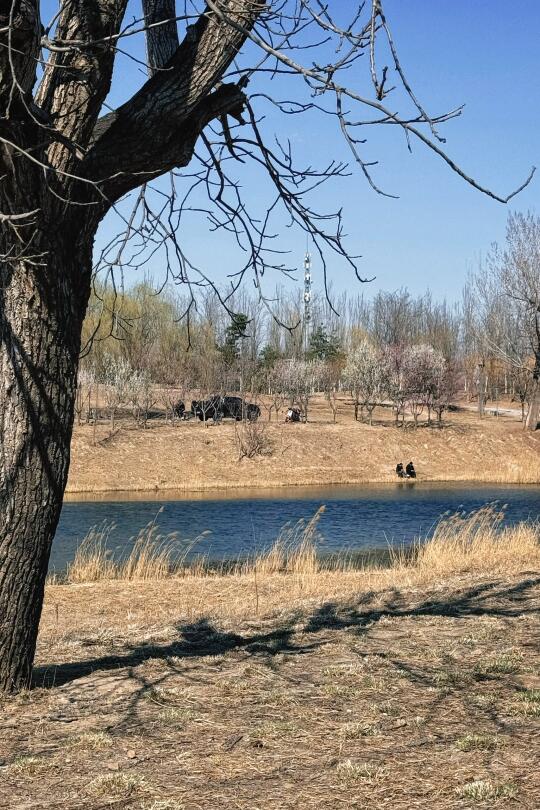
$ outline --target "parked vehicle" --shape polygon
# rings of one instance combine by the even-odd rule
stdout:
[[[258,419],[261,412],[259,406],[253,403],[248,403],[240,397],[232,396],[223,396],[215,395],[205,400],[193,400],[191,404],[191,410],[194,416],[198,417],[202,421],[207,421],[211,419],[214,421],[219,421],[224,418],[230,418],[240,421],[243,419],[254,421]]]

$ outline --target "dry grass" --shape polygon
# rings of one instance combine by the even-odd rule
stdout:
[[[496,736],[484,734],[468,734],[456,741],[456,747],[461,751],[466,752],[476,750],[492,750],[497,747],[498,741]]]
[[[76,748],[86,750],[93,750],[97,751],[109,748],[113,742],[111,735],[101,732],[94,732],[88,731],[69,741],[71,745]]]
[[[540,525],[535,522],[521,522],[514,526],[506,527],[501,526],[505,514],[493,506],[489,505],[470,514],[456,514],[448,516],[439,521],[432,538],[426,543],[418,547],[418,552],[413,565],[420,572],[424,572],[431,576],[444,575],[456,571],[502,571],[509,565],[511,570],[517,566],[536,566],[540,560]]]
[[[105,797],[113,799],[120,799],[128,797],[135,791],[140,790],[143,785],[143,779],[135,775],[118,772],[118,773],[103,774],[92,780],[88,786],[88,792],[98,797]]]
[[[540,715],[540,555],[537,526],[525,523],[503,530],[497,509],[488,507],[469,516],[447,516],[427,543],[410,555],[395,554],[389,567],[358,569],[347,559],[339,570],[317,557],[317,515],[309,522],[286,529],[270,552],[226,572],[193,571],[184,563],[175,571],[150,559],[165,553],[155,529],[146,569],[140,561],[113,563],[108,555],[93,557],[87,568],[82,552],[74,584],[49,583],[38,643],[36,688],[0,705],[0,809],[5,810],[86,810],[116,806],[133,810],[254,810],[319,810],[385,808],[392,810],[463,810],[470,807],[535,809],[540,806],[538,719]],[[96,580],[83,582],[85,570]]]
[[[129,581],[159,580],[169,576],[174,572],[178,575],[182,572],[195,576],[200,575],[205,565],[204,558],[200,557],[196,565],[187,565],[187,559],[192,549],[200,540],[199,536],[186,543],[181,543],[176,532],[164,536],[159,533],[158,520],[161,508],[153,520],[143,528],[133,540],[133,546],[128,555],[118,560],[113,559],[111,550],[108,546],[110,535],[115,527],[114,523],[104,523],[89,530],[77,548],[72,562],[67,565],[66,580],[71,583],[93,582],[103,580],[119,579]]]
[[[368,763],[354,763],[349,759],[342,762],[338,763],[337,770],[337,774],[341,780],[350,785],[355,783],[361,780],[370,783],[384,779],[386,772],[384,768]]]
[[[321,397],[314,397],[308,424],[291,424],[258,422],[273,453],[238,462],[237,425],[232,423],[205,426],[198,422],[182,422],[175,426],[153,421],[146,430],[137,429],[130,420],[120,420],[117,434],[109,441],[99,443],[107,438],[109,429],[105,424],[98,426],[97,445],[93,444],[94,433],[91,425],[77,426],[74,431],[68,493],[145,492],[226,490],[394,481],[396,462],[414,460],[420,480],[513,483],[540,483],[540,433],[525,433],[519,421],[509,416],[478,418],[474,412],[464,410],[448,414],[444,429],[421,427],[417,430],[394,427],[389,409],[376,409],[374,426],[353,421],[352,407],[345,397],[340,400],[336,425],[326,401]]]
[[[491,804],[495,801],[503,799],[512,799],[516,797],[518,792],[516,786],[512,784],[507,784],[495,785],[489,780],[475,780],[464,785],[457,791],[460,798],[469,800],[475,803]]]
[[[384,571],[316,570],[303,580],[282,564],[290,565],[290,554],[258,580],[259,603],[255,601],[253,571],[226,576],[170,576],[160,580],[116,580],[48,586],[39,642],[35,689],[3,703],[0,745],[0,807],[4,810],[74,810],[119,807],[135,810],[251,810],[262,805],[269,810],[365,810],[374,806],[396,810],[463,810],[470,807],[536,809],[540,804],[537,708],[540,704],[540,671],[538,661],[540,586],[539,565],[530,555],[523,570],[516,561],[510,573],[478,571],[429,574],[412,563]],[[503,557],[489,557],[502,567]]]

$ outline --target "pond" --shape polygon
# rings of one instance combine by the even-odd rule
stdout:
[[[311,518],[323,504],[326,508],[320,519],[321,552],[356,551],[367,549],[387,548],[388,544],[407,544],[419,537],[427,537],[442,514],[461,510],[470,511],[493,502],[505,507],[506,521],[512,523],[527,519],[540,519],[540,486],[487,485],[441,483],[401,482],[396,484],[216,491],[200,493],[113,495],[83,500],[66,500],[51,554],[50,570],[61,571],[73,557],[76,547],[92,526],[114,521],[115,527],[109,538],[109,546],[114,556],[119,557],[129,551],[139,530],[155,518],[161,534],[176,532],[183,542],[204,534],[194,548],[191,556],[201,554],[212,560],[225,560],[248,556],[271,545],[285,524]]]

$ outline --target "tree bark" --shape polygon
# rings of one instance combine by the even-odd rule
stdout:
[[[81,328],[90,287],[92,239],[70,238],[70,228],[61,229],[41,228],[32,244],[33,253],[40,256],[39,261],[28,258],[0,265],[0,631],[0,691],[14,691],[29,686],[51,545],[60,514],[68,471],[75,402]],[[10,255],[9,244],[15,238],[8,228],[1,236],[3,255]]]
[[[540,367],[535,374],[533,381],[533,386],[529,408],[526,421],[525,422],[525,429],[528,430],[533,431],[537,429],[540,418]]]
[[[39,88],[33,93],[42,32],[38,0],[21,0],[8,10],[0,8],[0,130],[0,292],[0,692],[20,689],[30,681],[50,548],[59,517],[68,470],[82,324],[90,290],[93,241],[99,222],[121,196],[171,169],[187,166],[202,130],[214,119],[230,114],[239,119],[245,102],[244,82],[225,84],[221,81],[259,15],[263,13],[264,4],[247,0],[223,0],[218,14],[201,13],[178,46],[176,24],[168,18],[175,5],[169,0],[144,0],[146,13],[157,22],[169,19],[165,26],[151,27],[147,33],[152,75],[128,103],[97,120],[110,89],[116,53],[116,37],[122,26],[128,0],[103,0],[63,5],[53,33],[57,41],[68,45],[55,48],[44,67]]]
[[[480,418],[483,418],[485,413],[485,375],[484,364],[480,363],[478,367],[478,411]]]

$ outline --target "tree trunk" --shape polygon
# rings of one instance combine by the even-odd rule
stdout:
[[[71,238],[64,221],[61,229],[41,226],[32,245],[32,252],[39,260],[22,258],[0,264],[0,692],[15,691],[30,684],[50,550],[60,513],[68,471],[75,402],[81,328],[90,288],[92,238],[87,238],[82,248],[80,241],[83,229],[78,222],[79,236]],[[15,255],[19,243],[7,227],[0,235],[3,256]]]
[[[478,411],[480,418],[484,418],[485,406],[485,372],[483,364],[479,364],[478,369],[479,369],[478,376]]]
[[[537,374],[535,370],[535,375],[533,381],[533,385],[529,409],[525,423],[525,429],[528,430],[533,431],[537,429],[540,418],[540,368]]]

